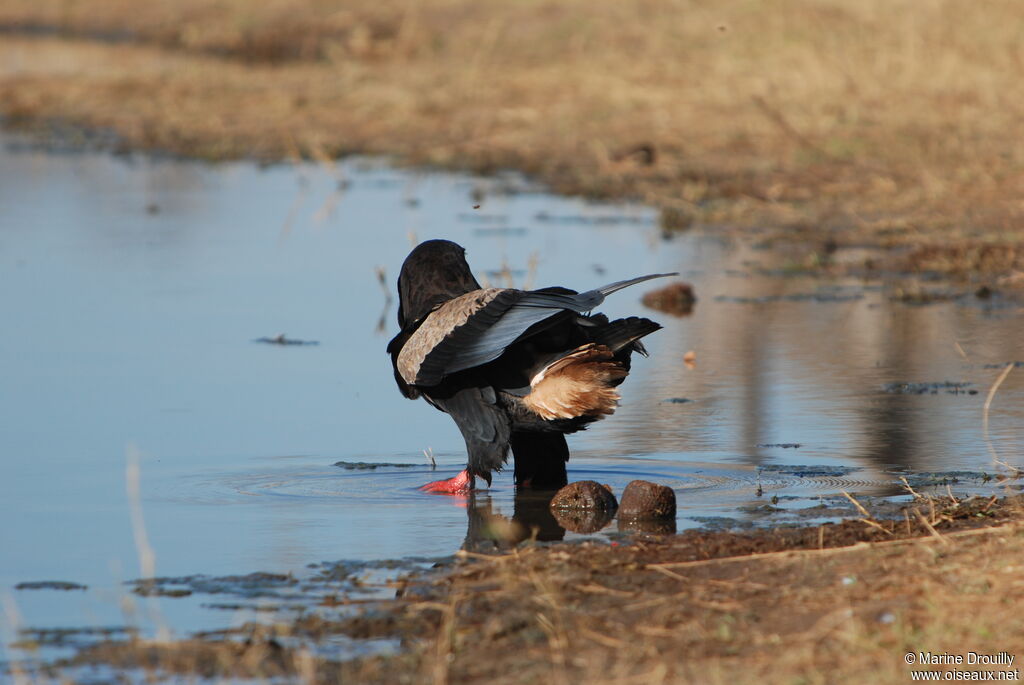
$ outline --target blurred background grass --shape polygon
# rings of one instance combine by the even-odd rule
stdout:
[[[125,145],[209,158],[330,158],[349,153],[387,154],[404,162],[481,171],[512,167],[535,175],[559,191],[607,198],[636,197],[666,208],[666,224],[673,230],[697,223],[758,228],[764,238],[826,242],[830,249],[851,245],[896,246],[892,266],[967,275],[980,273],[1019,283],[1024,259],[1024,13],[1014,0],[728,0],[712,3],[689,0],[461,0],[342,2],[335,0],[188,0],[137,3],[126,0],[5,0],[0,9],[0,110],[10,123],[60,122],[115,131]]]

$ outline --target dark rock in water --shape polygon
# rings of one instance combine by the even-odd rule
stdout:
[[[617,506],[617,502],[609,487],[593,481],[578,481],[567,485],[558,491],[551,500],[549,507],[558,524],[569,531],[586,534],[595,532],[605,527],[612,519]]]
[[[669,487],[641,480],[634,480],[627,485],[623,492],[618,514],[620,522],[625,521],[630,521],[660,519],[674,519],[676,512],[676,499],[674,491]]]
[[[618,522],[618,528],[619,532],[638,533],[665,535],[671,535],[676,533],[676,521],[674,517],[668,518],[662,518],[626,520],[620,518]]]
[[[86,590],[87,586],[76,583],[64,581],[31,581],[19,583],[14,588],[18,590],[60,590],[64,591],[77,590]]]
[[[614,512],[617,507],[617,501],[610,488],[594,481],[579,481],[566,485],[555,494],[550,503],[550,507],[553,513],[559,510],[594,510],[610,512]]]
[[[770,448],[793,449],[798,449],[803,445],[800,443],[765,443],[763,444],[757,444],[757,448]]]
[[[666,398],[663,402],[667,403],[676,404],[681,404],[690,403],[694,401],[687,398],[679,397]]]
[[[659,289],[645,293],[642,298],[642,303],[649,308],[678,316],[686,316],[692,313],[693,308],[696,298],[691,285],[683,282],[676,282]]]

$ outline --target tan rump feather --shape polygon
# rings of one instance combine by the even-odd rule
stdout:
[[[621,364],[615,360],[612,351],[607,347],[591,343],[578,348],[571,353],[549,364],[531,380],[531,392],[523,398],[523,404],[545,420],[577,418],[587,416],[597,419],[613,413],[620,397],[614,386],[628,374]]]

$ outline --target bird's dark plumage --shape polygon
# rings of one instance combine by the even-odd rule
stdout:
[[[529,291],[507,288],[482,288],[471,273],[462,247],[448,240],[429,240],[417,246],[405,260],[398,280],[400,333],[388,344],[398,387],[407,398],[424,397],[429,403],[452,416],[467,443],[469,483],[475,475],[490,483],[492,473],[505,463],[510,445],[516,461],[516,484],[551,489],[566,484],[565,463],[569,455],[563,434],[574,432],[614,411],[619,396],[615,388],[627,376],[632,352],[646,353],[639,339],[661,327],[655,322],[637,316],[610,321],[602,314],[588,315],[607,295],[630,285],[669,274],[643,276],[580,293],[559,286]]]

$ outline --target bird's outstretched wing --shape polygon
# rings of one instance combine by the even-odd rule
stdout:
[[[600,305],[608,295],[629,286],[652,279],[677,274],[652,274],[610,284],[581,294],[562,288],[549,288],[531,291],[508,289],[488,289],[471,292],[447,302],[428,316],[406,343],[395,362],[400,375],[409,385],[428,386],[439,384],[445,376],[488,363],[501,355],[506,348],[535,326],[552,325],[566,315],[585,313]]]

